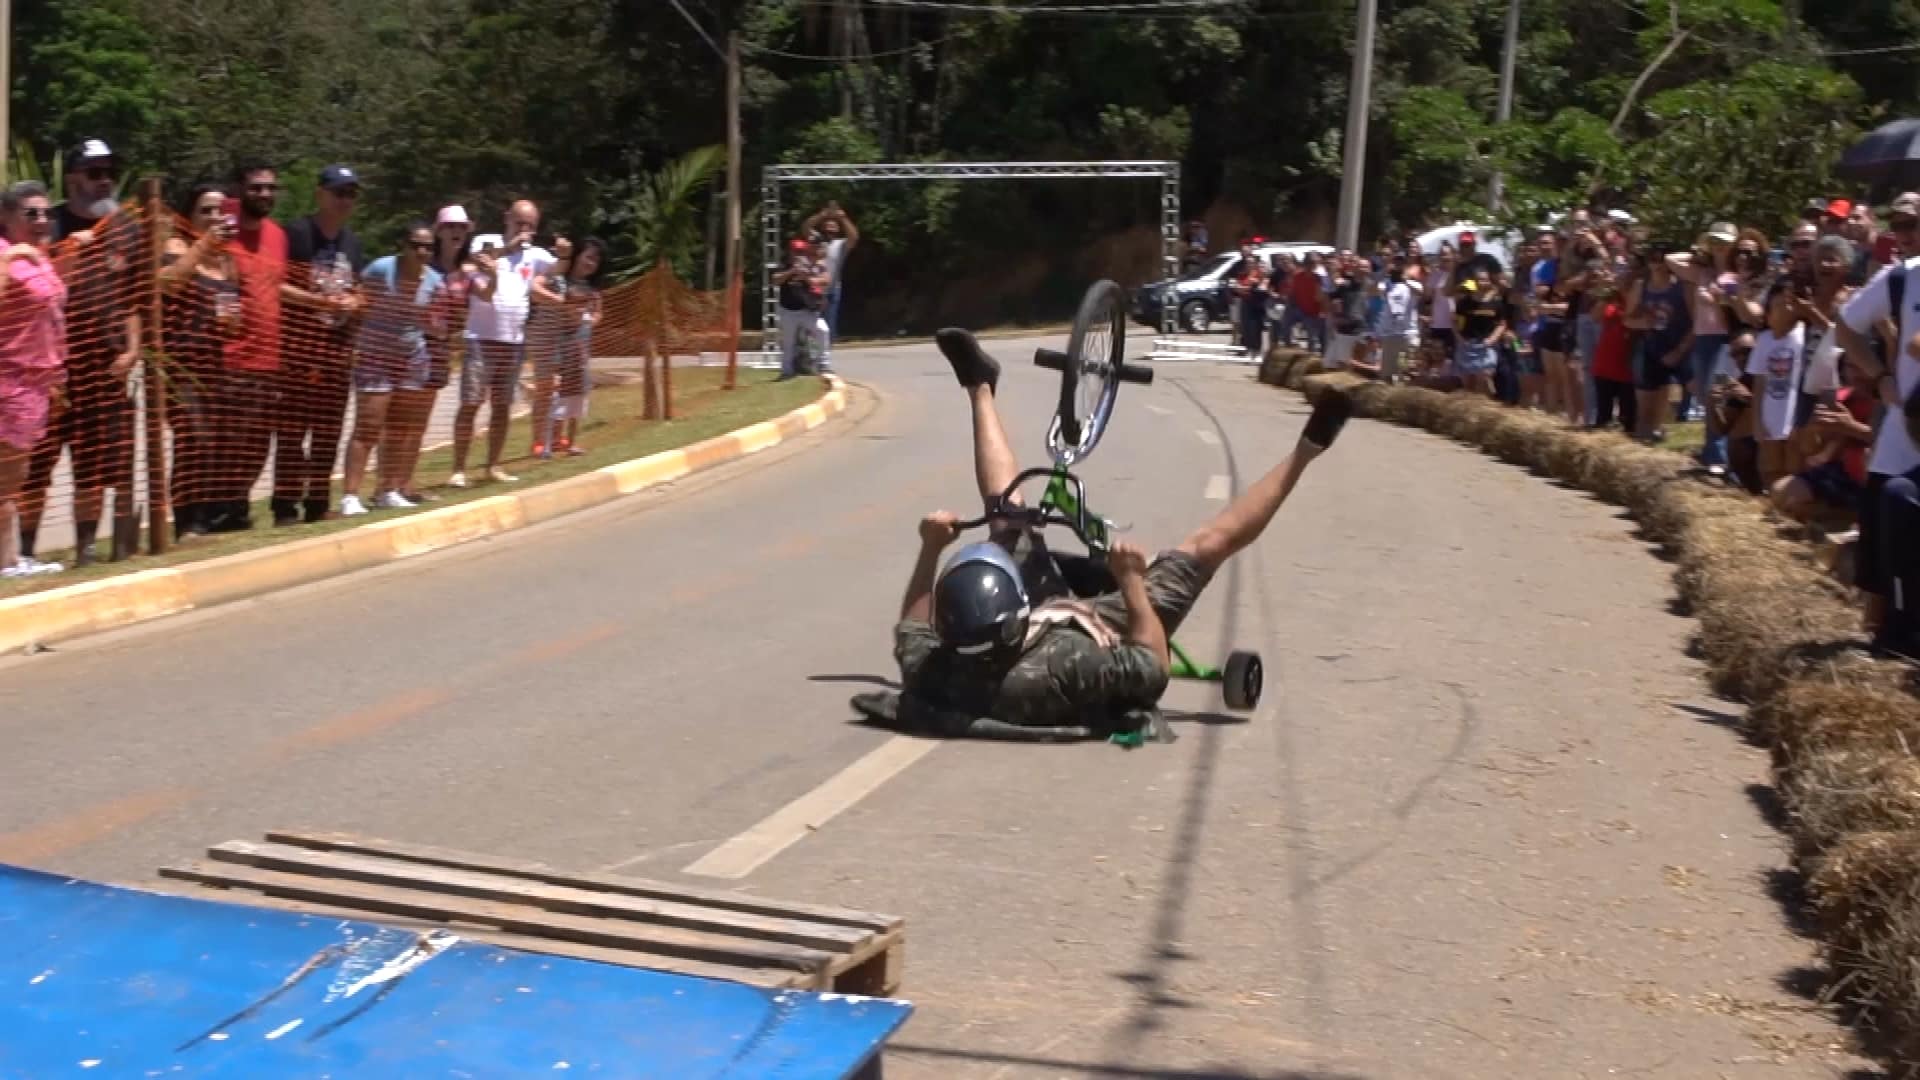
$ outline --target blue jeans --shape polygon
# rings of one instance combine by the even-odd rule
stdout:
[[[828,291],[825,300],[826,305],[824,314],[827,322],[830,338],[837,341],[839,337],[839,321],[842,292],[842,287],[837,281]]]
[[[1692,349],[1694,384],[1690,397],[1704,406],[1709,400],[1714,373],[1717,369],[1721,350],[1727,346],[1729,339],[1727,334],[1696,336]],[[1727,435],[1708,433],[1697,459],[1704,465],[1726,465],[1729,461]]]
[[[1284,344],[1290,344],[1292,331],[1297,326],[1303,326],[1307,329],[1310,349],[1324,353],[1326,345],[1326,325],[1324,316],[1311,316],[1300,313],[1297,307],[1289,305],[1277,331],[1277,340]]]
[[[1583,373],[1583,400],[1585,407],[1585,422],[1590,425],[1596,423],[1598,392],[1593,371],[1593,362],[1601,327],[1597,321],[1585,313],[1577,317],[1575,324],[1575,353]]]

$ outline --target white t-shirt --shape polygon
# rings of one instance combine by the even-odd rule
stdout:
[[[848,241],[846,237],[840,237],[827,242],[824,260],[825,265],[830,274],[829,289],[840,284]]]
[[[1896,314],[1890,311],[1891,301],[1888,283],[1889,268],[1880,272],[1842,307],[1841,320],[1855,332],[1870,337],[1874,335],[1874,325],[1884,318],[1893,317],[1898,327],[1898,354],[1893,363],[1899,401],[1905,401],[1920,382],[1920,361],[1909,355],[1905,345],[1920,328],[1920,277],[1915,277],[1915,270],[1920,268],[1920,258],[1906,260],[1907,272],[1902,311]],[[1880,425],[1868,463],[1869,473],[1898,476],[1920,467],[1920,447],[1916,447],[1904,422],[1888,422]]]
[[[1780,338],[1767,329],[1757,336],[1744,373],[1756,377],[1755,393],[1759,411],[1754,437],[1763,441],[1783,441],[1792,435],[1800,378],[1805,356],[1804,325],[1796,325],[1788,335]]]
[[[1419,293],[1417,284],[1405,280],[1388,284],[1385,294],[1385,309],[1382,327],[1382,336],[1389,339],[1401,339],[1417,345],[1419,338],[1418,297]]]
[[[467,339],[512,344],[523,344],[525,328],[530,313],[532,281],[558,261],[551,253],[542,248],[530,246],[521,250],[496,255],[498,271],[497,284],[491,302],[470,294],[466,334]],[[479,251],[487,240],[499,241],[499,237],[476,237],[472,250]]]

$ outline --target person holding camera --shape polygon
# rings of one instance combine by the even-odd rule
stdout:
[[[490,405],[485,474],[492,482],[511,483],[518,479],[501,467],[514,399],[526,357],[526,329],[533,303],[556,304],[564,302],[541,284],[540,280],[560,257],[535,243],[541,220],[539,208],[528,199],[512,202],[505,216],[503,233],[474,237],[471,261],[476,270],[469,280],[465,337],[468,347],[461,375],[460,402],[454,421],[453,471],[448,482],[455,489],[469,486],[466,468],[481,405]]]

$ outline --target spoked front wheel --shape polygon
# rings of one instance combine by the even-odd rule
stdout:
[[[1152,369],[1124,363],[1125,307],[1123,290],[1115,281],[1101,280],[1090,287],[1079,306],[1064,353],[1043,349],[1036,352],[1036,364],[1061,372],[1060,401],[1047,436],[1049,449],[1057,463],[1072,464],[1087,457],[1095,449],[1110,419],[1121,381],[1152,382]]]

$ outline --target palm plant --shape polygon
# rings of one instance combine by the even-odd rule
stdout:
[[[713,145],[696,149],[668,163],[639,182],[628,207],[628,229],[635,255],[619,277],[629,278],[647,271],[666,261],[683,280],[693,280],[694,264],[704,239],[701,193],[723,168],[727,157],[723,146]]]

